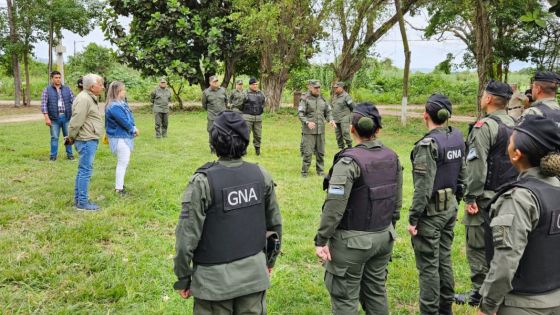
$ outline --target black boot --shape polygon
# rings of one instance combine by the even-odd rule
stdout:
[[[451,315],[453,314],[452,309],[452,303],[440,303],[439,308],[439,309],[438,313],[441,315]]]
[[[469,295],[469,299],[468,304],[471,306],[478,306],[480,305],[482,296],[481,296],[477,290],[473,290]]]
[[[255,147],[255,152],[257,156],[260,156],[260,147]]]

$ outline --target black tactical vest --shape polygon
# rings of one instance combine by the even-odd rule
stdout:
[[[368,149],[363,147],[356,147],[342,151],[339,157],[350,157],[359,165],[361,175],[354,183],[349,198],[345,212],[338,228],[345,230],[366,231],[371,232],[383,230],[391,224],[396,202],[398,162],[397,161],[397,154],[393,151],[385,147]]]
[[[243,105],[243,113],[250,115],[260,115],[263,113],[265,98],[261,91],[255,92],[248,90]]]
[[[544,117],[552,120],[557,123],[560,128],[560,110],[554,109],[552,109],[543,103],[539,102],[536,104],[532,106],[542,111]]]
[[[538,201],[540,210],[539,221],[536,228],[528,234],[528,242],[518,266],[516,273],[512,281],[513,293],[530,295],[546,293],[560,288],[560,208],[559,198],[560,192],[560,187],[555,187],[533,177],[527,177],[504,188],[493,198],[491,203],[495,202],[502,194],[516,187],[526,188],[531,191]],[[491,261],[494,251],[493,245],[487,243],[487,260]]]
[[[226,263],[254,255],[265,248],[266,237],[265,204],[264,196],[265,192],[264,177],[259,167],[251,163],[244,162],[240,167],[228,167],[215,163],[209,163],[196,171],[206,175],[211,189],[212,203],[207,211],[201,238],[195,251],[193,259],[195,263],[209,265]]]
[[[513,131],[513,127],[510,127],[503,123],[499,117],[495,116],[488,116],[498,123],[498,132],[495,144],[490,148],[487,159],[487,175],[484,190],[496,191],[503,185],[515,181],[518,175],[518,173],[511,163],[507,150],[509,139]]]
[[[436,195],[437,191],[442,189],[451,188],[454,194],[457,190],[458,180],[465,154],[465,145],[462,132],[455,128],[449,126],[447,132],[443,133],[435,129],[430,132],[426,137],[434,139],[438,147],[437,169],[434,181],[432,196]]]

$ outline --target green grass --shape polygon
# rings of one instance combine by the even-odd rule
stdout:
[[[93,214],[77,212],[72,207],[73,192],[77,163],[61,159],[53,163],[48,162],[49,130],[40,122],[0,125],[0,309],[0,313],[79,314],[178,314],[191,313],[192,300],[182,300],[172,289],[173,281],[174,230],[180,211],[180,200],[189,178],[196,168],[214,158],[208,153],[205,113],[184,112],[171,114],[169,137],[160,142],[154,138],[152,115],[138,111],[135,116],[142,134],[136,141],[125,183],[131,194],[121,200],[113,192],[115,159],[106,145],[100,145],[95,161],[90,196],[104,208],[101,212]],[[323,283],[323,269],[314,254],[313,239],[318,224],[324,196],[320,177],[300,178],[300,124],[294,114],[266,115],[264,122],[263,155],[257,158],[251,149],[245,160],[260,163],[268,169],[277,183],[277,193],[283,216],[285,239],[282,253],[272,274],[272,285],[267,294],[269,314],[329,314],[330,308],[329,297]],[[402,218],[397,225],[399,237],[395,245],[387,283],[391,314],[413,314],[418,312],[418,281],[410,239],[406,234],[407,210],[411,202],[412,188],[409,152],[414,142],[425,132],[420,120],[412,120],[408,127],[400,128],[396,118],[385,118],[381,138],[384,143],[398,152],[405,167],[404,196]],[[453,255],[457,291],[467,291],[470,285],[468,268],[464,254],[464,228],[457,224]],[[329,168],[336,149],[333,129],[328,129],[326,159]],[[465,307],[455,307],[456,314],[472,314],[475,310]]]

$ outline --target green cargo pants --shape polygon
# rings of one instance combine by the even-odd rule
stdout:
[[[324,170],[325,139],[324,132],[320,134],[302,134],[302,151],[303,155],[302,168],[301,175],[307,175],[312,159],[312,155],[315,154],[316,158],[316,168],[317,174],[322,174]]]
[[[358,232],[355,236],[346,236],[354,231],[336,231],[334,237],[328,241],[332,260],[325,263],[325,284],[330,294],[333,314],[358,314],[358,301],[362,306],[363,310],[369,315],[374,314],[389,315],[386,292],[387,266],[391,257],[395,235],[394,230],[391,226],[390,230],[374,233]]]
[[[207,130],[209,137],[209,144],[211,152],[213,152],[215,151],[212,145],[211,135],[211,131],[214,121],[215,120],[207,119]]]
[[[416,264],[419,274],[420,300],[420,314],[439,314],[439,305],[450,305],[454,300],[454,282],[451,258],[451,250],[453,241],[454,233],[453,229],[456,221],[456,211],[449,211],[449,210],[433,216],[422,215],[416,226],[418,234],[411,239],[415,254]]]
[[[343,149],[347,147],[352,147],[352,139],[351,137],[349,127],[350,129],[350,117],[345,117],[338,123],[336,123],[336,126],[335,133],[338,146],[339,149]]]
[[[228,300],[218,301],[212,301],[199,299],[195,298],[194,303],[194,315],[234,315],[241,314],[246,315],[266,315],[266,304],[265,291],[258,292]]]
[[[560,314],[560,306],[548,308],[528,308],[530,307],[525,308],[512,306],[506,306],[502,304],[498,310],[496,315],[555,315]]]
[[[164,113],[156,112],[155,114],[154,112],[155,120],[155,128],[156,138],[165,137],[167,137],[168,119],[169,114],[168,113]]]
[[[262,121],[254,121],[246,120],[247,126],[248,124],[249,129],[253,136],[253,144],[255,148],[259,148],[261,147],[262,127]]]
[[[482,285],[489,269],[486,259],[485,246],[485,232],[483,224],[484,220],[481,213],[474,215],[465,214],[462,222],[465,226],[466,232],[466,253],[471,273],[471,277],[472,289],[478,291]],[[477,203],[480,212],[485,209],[489,201]]]

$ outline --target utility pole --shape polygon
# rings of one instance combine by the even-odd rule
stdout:
[[[86,41],[78,41],[74,40],[73,43],[73,56],[77,55],[76,54],[76,43],[83,43]]]
[[[61,73],[62,83],[63,85],[65,80],[64,71],[64,62],[63,55],[66,51],[66,48],[63,46],[62,41],[63,40],[60,40],[58,45],[56,46],[57,62],[58,71]]]

